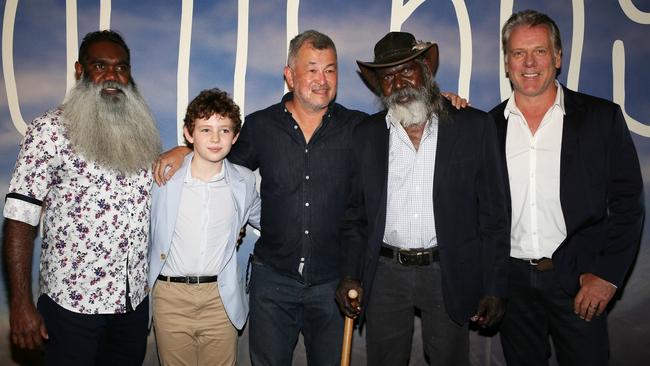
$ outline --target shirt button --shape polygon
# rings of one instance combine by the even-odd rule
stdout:
[[[308,153],[308,149],[305,149],[305,153]]]
[[[309,180],[310,178],[310,176],[308,175],[304,177],[306,178],[304,179]]]
[[[299,126],[295,125],[293,126],[294,130],[297,130],[299,128],[297,127]]]
[[[307,236],[309,234],[309,230],[305,230],[304,232]]]
[[[166,255],[165,253],[161,253],[160,258],[162,259],[160,260],[164,260],[166,259]]]
[[[309,202],[306,202],[305,205],[307,207],[311,206],[310,205]]]
[[[530,146],[530,148],[531,150],[535,150],[535,146]]]

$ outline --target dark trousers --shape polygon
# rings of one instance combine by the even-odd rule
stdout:
[[[574,366],[587,365],[592,366],[608,364],[609,351],[606,315],[595,317],[589,322],[579,318],[574,312],[574,297],[567,294],[561,289],[556,271],[552,270],[541,272],[536,270],[528,261],[511,258],[510,265],[508,306],[500,328],[502,345],[507,364],[511,366],[526,365],[548,365],[548,360],[551,355],[551,347],[549,341],[549,334],[552,339],[559,366]]]
[[[420,309],[422,322],[422,337],[424,349],[431,365],[441,365],[458,366],[469,365],[469,333],[467,325],[461,326],[452,321],[447,312],[443,300],[440,267],[438,261],[426,266],[404,266],[388,258],[380,257],[366,312],[367,335],[367,365],[387,365],[396,366],[408,364],[411,350],[415,309]]]
[[[338,281],[309,286],[277,272],[268,266],[253,261],[250,288],[249,344],[252,365],[278,366],[291,365],[294,350],[300,332],[303,332],[308,365],[313,366],[338,365],[340,361],[343,327],[343,318],[335,301],[334,294]]]
[[[86,366],[91,365],[142,365],[146,351],[148,316],[148,297],[133,311],[122,314],[81,314],[70,311],[58,305],[48,295],[41,295],[38,300],[37,307],[43,318],[50,338],[46,343],[44,359],[46,365]]]

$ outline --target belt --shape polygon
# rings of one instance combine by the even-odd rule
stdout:
[[[180,283],[192,284],[211,283],[217,281],[218,276],[204,276],[174,277],[159,275],[156,279],[167,282]]]
[[[380,249],[380,256],[387,257],[393,259],[398,263],[407,266],[421,266],[428,265],[433,262],[437,262],[440,260],[438,248],[418,249],[402,249],[387,245],[388,244],[383,244]]]
[[[519,259],[519,260],[526,262],[531,265],[535,269],[538,271],[542,272],[552,270],[554,267],[553,262],[551,258],[543,257],[544,258],[534,259]]]

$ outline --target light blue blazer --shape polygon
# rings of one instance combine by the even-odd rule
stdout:
[[[255,187],[256,180],[254,174],[247,168],[233,164],[224,159],[223,167],[226,171],[226,175],[235,205],[235,216],[232,221],[232,225],[224,256],[222,269],[218,276],[218,290],[228,316],[233,325],[238,329],[242,329],[247,319],[249,308],[248,297],[246,291],[246,268],[238,268],[236,244],[240,230],[247,222],[257,228],[260,228],[260,199]],[[185,158],[181,167],[165,185],[160,187],[154,184],[152,192],[149,261],[149,290],[153,289],[157,277],[161,272],[170,250],[178,212],[184,179],[191,161],[193,154],[189,154]],[[152,296],[150,296],[150,311],[154,305]]]

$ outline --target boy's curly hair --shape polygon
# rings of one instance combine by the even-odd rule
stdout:
[[[229,97],[227,93],[217,88],[202,90],[199,95],[192,100],[188,106],[184,120],[184,126],[188,131],[190,135],[193,133],[196,119],[208,119],[214,114],[229,118],[233,124],[233,133],[236,134],[240,131],[242,123],[240,115],[240,110],[237,104]],[[188,146],[191,146],[187,140]]]

